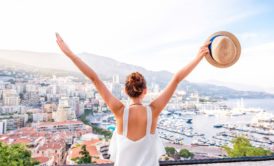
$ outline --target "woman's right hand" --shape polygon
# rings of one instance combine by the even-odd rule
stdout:
[[[202,58],[209,53],[209,48],[208,47],[211,42],[209,41],[207,42],[201,47],[200,48],[200,49],[197,56],[201,57]]]
[[[75,58],[76,56],[70,49],[67,44],[63,41],[62,37],[57,33],[56,34],[56,41],[63,53],[70,58]]]

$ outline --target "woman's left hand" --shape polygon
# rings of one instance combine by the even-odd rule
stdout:
[[[56,41],[63,53],[70,58],[76,57],[75,56],[75,55],[70,49],[67,44],[63,41],[62,37],[57,33],[56,34]]]
[[[202,47],[201,46],[199,51],[198,54],[199,57],[203,57],[209,53],[209,48],[208,47],[211,42],[209,41],[205,43],[204,44]]]

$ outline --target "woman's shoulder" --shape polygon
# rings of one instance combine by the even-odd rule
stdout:
[[[151,110],[153,118],[158,118],[159,114],[158,114],[156,110],[155,112],[155,107],[151,104],[147,105],[147,108]]]
[[[123,103],[122,106],[115,111],[117,113],[115,114],[114,115],[116,119],[119,119],[123,117],[123,113],[126,108],[126,107]]]

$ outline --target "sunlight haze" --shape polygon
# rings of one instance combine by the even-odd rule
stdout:
[[[62,54],[55,41],[55,32],[59,32],[76,54],[86,52],[115,59],[115,60],[144,67],[150,70],[166,70],[175,72],[189,62],[196,54],[202,43],[214,32],[223,30],[233,32],[240,41],[242,48],[242,53],[238,62],[232,67],[225,69],[219,69],[212,66],[205,60],[186,78],[191,81],[224,84],[233,83],[239,87],[246,85],[263,90],[274,92],[274,21],[273,17],[274,13],[273,2],[269,1],[237,0],[213,0],[205,1],[201,0],[143,1],[103,1],[77,0],[49,0],[45,1],[37,0],[12,0],[6,1],[0,0],[0,18],[1,22],[0,35],[0,50],[21,50]],[[32,64],[31,60],[27,60],[19,56],[16,60],[28,64]],[[51,58],[47,62],[43,61],[48,67],[51,63]],[[9,59],[9,57],[0,56],[0,58]]]

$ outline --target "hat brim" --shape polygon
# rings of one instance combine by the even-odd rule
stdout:
[[[229,32],[225,31],[214,32],[211,36],[210,35],[206,41],[210,41],[211,38],[217,35],[220,35],[229,37],[233,42],[236,48],[236,55],[234,59],[230,63],[226,64],[220,64],[216,62],[210,54],[209,52],[205,57],[208,62],[212,65],[216,67],[222,68],[226,68],[231,66],[237,62],[240,56],[241,52],[241,47],[240,43],[236,37],[236,36]]]

